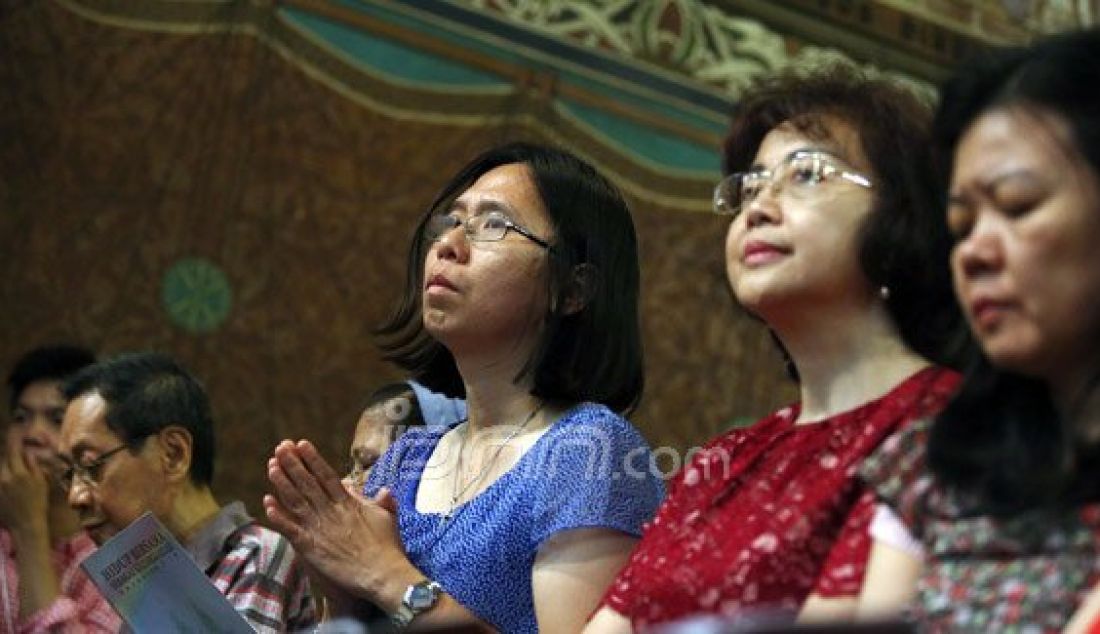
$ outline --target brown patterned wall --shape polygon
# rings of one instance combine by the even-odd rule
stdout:
[[[257,40],[245,35],[165,35],[99,25],[48,2],[8,4],[0,13],[0,242],[4,266],[0,296],[0,358],[5,366],[31,345],[61,340],[82,341],[104,353],[155,348],[177,355],[206,382],[214,403],[220,449],[215,487],[222,498],[240,497],[258,512],[266,457],[279,438],[304,436],[315,440],[330,457],[343,457],[359,401],[372,387],[401,375],[381,361],[368,334],[395,297],[403,274],[405,245],[416,216],[448,176],[477,151],[502,140],[541,137],[520,123],[463,127],[394,120],[358,105],[311,79]],[[721,253],[725,224],[721,219],[664,208],[634,198],[632,204],[642,245],[643,312],[648,384],[645,400],[633,419],[653,443],[682,449],[707,439],[734,416],[759,415],[793,395],[763,330],[734,306],[726,290]],[[222,268],[233,291],[228,320],[210,334],[192,334],[174,325],[160,301],[162,277],[181,257],[202,257]]]

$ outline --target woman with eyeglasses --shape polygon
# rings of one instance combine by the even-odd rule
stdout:
[[[933,136],[947,186],[945,224],[956,239],[950,257],[956,295],[982,352],[968,370],[958,395],[935,420],[913,426],[886,445],[863,468],[885,505],[874,525],[875,545],[859,614],[867,619],[905,609],[923,631],[1082,632],[1100,611],[1100,590],[1088,601],[1089,592],[1100,582],[1100,352],[1100,191],[1100,29],[1045,38],[1030,47],[1000,50],[970,64],[945,86]]]
[[[784,74],[758,85],[741,103],[724,146],[728,175],[715,190],[715,210],[732,216],[725,245],[728,280],[739,303],[767,324],[787,355],[802,398],[756,423],[713,440],[671,481],[667,498],[628,563],[608,590],[587,632],[625,632],[704,615],[744,622],[759,618],[792,618],[805,603],[807,620],[854,612],[870,544],[867,532],[874,501],[856,477],[857,466],[886,437],[909,422],[940,410],[959,378],[931,360],[945,358],[958,316],[951,299],[946,259],[949,237],[936,216],[937,201],[927,158],[928,109],[904,88],[847,66],[833,66],[809,75]]]
[[[411,429],[382,456],[365,484],[366,501],[349,495],[309,441],[281,442],[268,465],[273,494],[263,500],[268,515],[318,574],[338,616],[351,614],[367,601],[385,610],[397,626],[426,626],[466,619],[499,632],[578,631],[628,554],[663,493],[658,477],[629,470],[629,465],[650,457],[646,442],[618,412],[630,411],[640,398],[643,375],[638,313],[639,275],[635,232],[626,204],[614,186],[590,166],[567,152],[537,145],[513,144],[490,150],[463,168],[443,189],[420,222],[410,249],[405,293],[392,318],[381,329],[384,351],[430,388],[466,397],[468,418],[448,427]]]

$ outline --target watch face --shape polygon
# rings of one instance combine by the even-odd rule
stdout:
[[[426,584],[418,584],[413,587],[408,600],[409,606],[414,610],[423,610],[432,606],[437,599],[437,593],[434,588]]]

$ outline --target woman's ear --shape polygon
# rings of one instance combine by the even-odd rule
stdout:
[[[593,296],[598,283],[599,270],[594,265],[586,263],[574,266],[570,279],[565,288],[562,314],[567,316],[575,314],[583,310]]]
[[[192,459],[193,441],[191,433],[182,427],[174,425],[163,428],[157,435],[161,450],[161,461],[167,477],[170,481],[178,481],[189,479]]]

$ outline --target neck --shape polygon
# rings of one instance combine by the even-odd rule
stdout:
[[[884,395],[905,379],[930,364],[905,345],[882,305],[875,300],[859,307],[819,307],[812,311],[800,311],[800,320],[773,325],[799,372],[801,400],[800,424],[818,421],[852,409]]]
[[[517,384],[514,380],[519,368],[500,366],[488,366],[472,371],[461,368],[465,386],[468,417],[468,430],[473,433],[502,425],[520,424],[538,405],[539,399],[530,394],[531,386],[530,378]]]
[[[198,488],[188,481],[173,502],[169,518],[160,518],[166,526],[181,543],[188,543],[194,535],[206,525],[219,511],[220,507],[209,488],[204,486]]]

